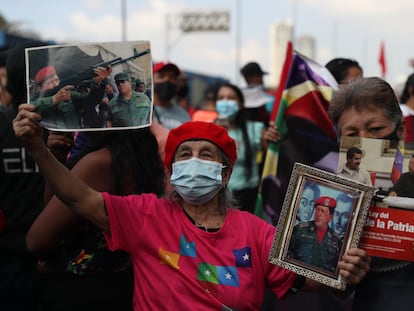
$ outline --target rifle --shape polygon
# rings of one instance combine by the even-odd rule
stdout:
[[[127,62],[133,60],[150,53],[150,49],[147,49],[139,53],[134,47],[134,54],[131,56],[126,58],[118,57],[108,61],[104,61],[91,66],[80,73],[74,74],[61,80],[58,86],[53,89],[46,91],[43,95],[43,97],[53,96],[58,90],[67,85],[77,85],[86,80],[91,80],[94,76],[94,69],[101,67],[105,68],[117,66]]]

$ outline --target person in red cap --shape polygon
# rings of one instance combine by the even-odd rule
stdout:
[[[14,121],[14,132],[23,142],[28,151],[32,154],[40,169],[58,197],[75,213],[89,220],[104,232],[110,250],[123,250],[129,253],[133,262],[135,283],[134,294],[134,310],[160,310],[160,302],[164,310],[259,310],[264,296],[265,287],[269,286],[279,298],[289,293],[292,287],[297,288],[300,284],[313,289],[328,290],[325,286],[312,280],[299,277],[295,274],[269,262],[268,257],[275,233],[275,227],[254,215],[232,207],[227,187],[237,155],[236,143],[229,136],[226,129],[213,123],[201,122],[187,122],[170,131],[166,142],[164,163],[169,173],[173,191],[169,198],[161,198],[153,194],[118,196],[95,191],[74,176],[56,160],[43,143],[41,128],[37,122],[40,118],[31,105],[24,105]],[[352,284],[358,283],[369,270],[369,258],[364,251],[355,248],[348,251],[338,264],[341,274]]]
[[[332,197],[326,196],[321,196],[315,200],[314,206],[315,210],[314,215],[314,220],[297,224],[293,230],[288,250],[288,256],[303,263],[312,265],[330,272],[335,272],[339,258],[340,252],[342,247],[342,243],[341,239],[329,225],[333,218],[334,211],[336,207],[336,201]]]
[[[37,90],[41,96],[45,91],[53,89],[59,85],[60,81],[54,66],[46,66],[39,70],[35,76],[34,80],[37,87]]]
[[[161,125],[168,129],[172,129],[186,122],[191,120],[190,116],[186,110],[180,106],[173,100],[177,93],[177,86],[178,78],[181,73],[180,69],[173,63],[169,62],[158,62],[153,65],[154,100],[154,113],[157,120]]]
[[[84,127],[91,127],[89,120],[84,114],[82,119],[81,110],[87,106],[93,105],[93,107],[102,100],[105,90],[105,83],[102,82],[109,76],[111,70],[101,67],[94,68],[95,75],[91,84],[89,92],[83,93],[73,90],[74,85],[67,85],[63,86],[54,94],[50,96],[45,96],[47,92],[59,87],[60,80],[53,66],[46,66],[39,70],[36,74],[34,78],[37,88],[36,96],[30,100],[36,107],[37,112],[42,115],[42,122],[48,129],[70,129],[75,130]]]

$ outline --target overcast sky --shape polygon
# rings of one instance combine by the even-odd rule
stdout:
[[[398,82],[403,81],[412,71],[408,61],[414,57],[414,28],[412,24],[412,15],[414,11],[414,1],[406,0],[265,0],[125,0],[127,9],[126,38],[131,41],[140,40],[150,40],[152,49],[152,56],[155,61],[163,60],[167,57],[183,69],[224,77],[235,83],[244,84],[238,73],[238,65],[251,61],[258,61],[265,70],[269,70],[269,31],[271,23],[287,20],[296,21],[296,35],[310,35],[316,38],[317,50],[315,60],[323,65],[333,57],[346,57],[355,59],[363,66],[365,76],[380,76],[378,57],[381,41],[385,41],[385,47],[388,72],[386,79],[394,86]],[[27,29],[36,33],[43,39],[53,40],[58,43],[118,41],[122,40],[121,0],[80,0],[60,1],[14,0],[1,2],[0,12],[10,23],[18,23],[20,28]],[[172,22],[167,33],[166,28],[166,17],[185,11],[215,9],[230,11],[231,27],[229,32],[201,33],[181,33]],[[237,58],[237,41],[241,47],[239,62]],[[242,33],[238,42],[237,32]],[[168,49],[167,42],[172,46]]]

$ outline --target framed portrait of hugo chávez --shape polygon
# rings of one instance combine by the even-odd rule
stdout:
[[[316,281],[340,290],[344,290],[346,286],[345,279],[340,275],[337,265],[343,254],[350,248],[357,247],[372,198],[374,194],[374,188],[304,164],[295,163],[289,183],[269,257],[270,262]]]
[[[137,128],[150,126],[152,118],[152,61],[149,41],[132,41],[124,42],[84,43],[34,47],[26,49],[26,71],[27,97],[42,117],[41,124],[48,129],[56,131],[80,131],[111,130],[123,128]]]

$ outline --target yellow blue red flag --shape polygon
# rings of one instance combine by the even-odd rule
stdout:
[[[263,170],[261,192],[258,198],[256,208],[256,214],[272,222],[278,218],[278,211],[280,211],[294,164],[297,162],[332,171],[336,171],[338,160],[338,147],[337,136],[334,125],[327,112],[333,93],[338,87],[336,81],[327,69],[310,59],[293,50],[292,44],[288,43],[285,61],[271,116],[279,130],[281,138],[277,143],[271,143],[268,147]],[[268,195],[272,196],[271,201],[265,199]]]

